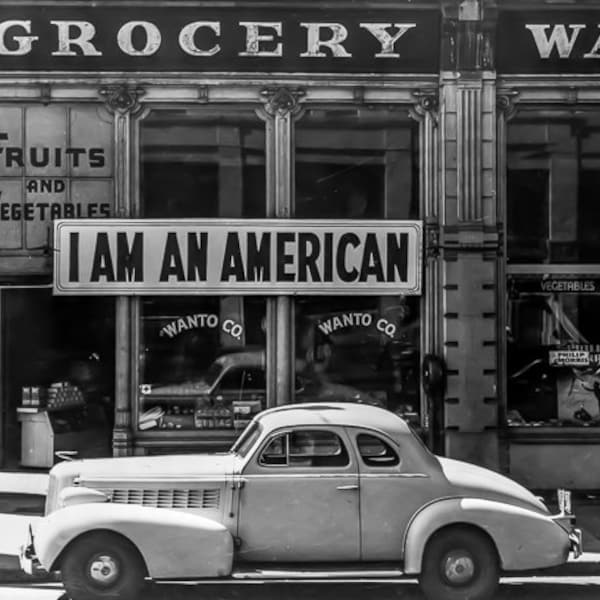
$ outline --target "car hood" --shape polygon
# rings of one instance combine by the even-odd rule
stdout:
[[[509,503],[543,513],[548,515],[548,509],[536,496],[524,487],[512,480],[491,470],[465,462],[443,457],[437,457],[445,477],[452,488],[453,493]]]
[[[143,387],[143,393],[161,395],[187,395],[208,394],[211,390],[211,386],[204,380],[197,380],[180,383],[168,384],[145,384]]]
[[[156,480],[166,481],[183,480],[210,479],[215,480],[230,477],[233,473],[235,457],[232,453],[224,454],[196,454],[138,457],[131,457],[81,460],[62,463],[54,467],[51,474],[56,477],[77,477],[81,483],[103,481],[125,481],[130,482]]]

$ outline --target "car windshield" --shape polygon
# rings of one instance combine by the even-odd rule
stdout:
[[[205,383],[211,388],[219,376],[223,369],[223,365],[219,362],[215,362],[210,365],[207,371],[203,374],[202,378]]]
[[[262,432],[262,426],[257,420],[252,420],[230,449],[230,452],[234,453],[244,458],[252,447]]]

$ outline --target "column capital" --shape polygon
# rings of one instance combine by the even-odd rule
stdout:
[[[301,111],[300,99],[307,94],[303,88],[271,87],[266,87],[261,90],[260,94],[263,100],[267,114],[274,116],[286,117],[289,114],[295,115]]]
[[[502,114],[507,122],[509,120],[517,113],[517,103],[519,95],[519,91],[515,90],[498,90],[496,101],[496,105],[498,113]]]
[[[111,112],[123,115],[127,113],[134,114],[141,110],[142,106],[139,98],[145,94],[145,89],[139,86],[131,87],[126,84],[119,84],[117,85],[110,85],[101,87],[98,92],[101,97],[103,97],[107,107]]]

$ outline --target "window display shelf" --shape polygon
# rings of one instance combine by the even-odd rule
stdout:
[[[513,426],[506,429],[506,438],[512,442],[538,444],[550,443],[553,444],[587,444],[600,442],[600,426],[595,426]]]

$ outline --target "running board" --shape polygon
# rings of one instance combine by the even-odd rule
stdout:
[[[405,573],[399,569],[317,569],[253,569],[237,570],[232,573],[231,577],[236,580],[299,580],[340,579],[357,579],[368,578],[383,579],[403,577]]]

